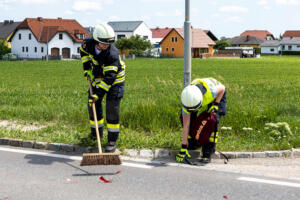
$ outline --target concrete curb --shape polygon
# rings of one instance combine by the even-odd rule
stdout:
[[[0,145],[7,145],[17,147],[40,149],[63,152],[86,153],[97,152],[96,148],[88,147],[84,147],[75,145],[56,143],[38,142],[25,140],[5,138],[0,138]],[[252,152],[221,152],[224,154],[230,159],[243,158],[276,158],[280,157],[289,158],[300,158],[300,149],[291,149],[293,150],[274,151]],[[122,155],[135,158],[142,158],[153,159],[166,158],[173,159],[178,152],[178,150],[160,149],[151,150],[149,149],[143,149],[139,150],[131,149],[126,149],[121,151],[117,150]],[[201,155],[201,151],[191,150],[189,152],[193,158],[199,158]],[[212,159],[222,159],[224,158],[217,152],[213,155]]]

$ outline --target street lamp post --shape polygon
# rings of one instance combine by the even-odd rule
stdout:
[[[191,81],[191,31],[190,12],[190,0],[185,0],[185,13],[184,32],[184,87],[188,85]]]

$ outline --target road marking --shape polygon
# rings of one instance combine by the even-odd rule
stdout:
[[[74,160],[80,161],[82,160],[82,156],[72,156],[57,154],[45,152],[32,151],[28,150],[17,149],[9,148],[0,147],[0,151],[12,152],[15,153],[30,154],[50,157],[59,158]],[[146,164],[139,164],[126,162],[122,162],[122,166],[133,167],[139,168],[150,169],[154,167]]]
[[[239,178],[238,179],[238,180],[245,181],[253,182],[262,183],[271,184],[284,186],[295,187],[299,187],[300,189],[300,185],[299,183],[295,183],[280,181],[271,180],[261,179],[254,178],[248,177],[241,177]]]

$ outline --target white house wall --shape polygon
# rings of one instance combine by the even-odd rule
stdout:
[[[152,38],[152,31],[147,27],[145,23],[141,23],[139,27],[134,31],[134,35],[141,35],[139,36],[144,37],[146,36],[148,40],[150,40],[151,42]]]
[[[41,59],[43,55],[44,56],[45,56],[47,52],[46,45],[42,43],[39,43],[32,32],[28,29],[21,29],[17,31],[12,39],[11,44],[11,52],[21,58]],[[29,40],[29,34],[31,34],[31,40]],[[21,38],[19,41],[19,34],[21,34]],[[35,47],[37,47],[37,52],[35,52]],[[43,52],[41,52],[41,48],[43,47]],[[28,48],[28,52],[26,52],[26,48]],[[23,46],[24,48],[24,53],[23,50]]]
[[[118,40],[118,35],[125,35],[126,38],[131,38],[129,37],[133,36],[133,32],[115,32],[115,40]]]
[[[261,54],[278,54],[279,52],[279,48],[277,47],[261,47]],[[272,48],[274,51],[271,51]]]
[[[57,32],[55,36],[49,41],[48,46],[49,56],[51,53],[51,49],[54,48],[59,48],[59,55],[62,56],[62,49],[65,48],[70,48],[70,57],[72,57],[72,55],[79,55],[78,51],[77,50],[78,46],[80,48],[81,43],[74,43],[72,39],[69,34],[68,34],[64,32]],[[61,40],[59,38],[59,34],[63,34],[63,36]]]
[[[284,46],[284,51],[300,51],[300,44],[294,45],[288,44],[286,44],[281,46]],[[289,49],[289,46],[291,46],[291,49]]]

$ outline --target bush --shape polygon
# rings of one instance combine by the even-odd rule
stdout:
[[[226,46],[227,47],[233,46],[231,44],[226,41],[222,40],[221,41],[217,41],[215,47],[214,45],[214,49],[220,50],[224,50]]]
[[[261,48],[254,48],[255,52],[255,54],[261,54]]]
[[[148,49],[152,49],[153,47],[150,41],[138,35],[134,36],[129,37],[131,38],[122,38],[118,40],[115,44],[118,49],[123,53],[123,51],[128,50],[130,54],[134,54],[137,56],[143,56],[144,52]]]
[[[283,52],[279,51],[279,54],[286,55],[300,55],[300,51],[281,51]]]
[[[11,52],[10,48],[7,47],[4,40],[0,40],[0,55],[3,55]]]

